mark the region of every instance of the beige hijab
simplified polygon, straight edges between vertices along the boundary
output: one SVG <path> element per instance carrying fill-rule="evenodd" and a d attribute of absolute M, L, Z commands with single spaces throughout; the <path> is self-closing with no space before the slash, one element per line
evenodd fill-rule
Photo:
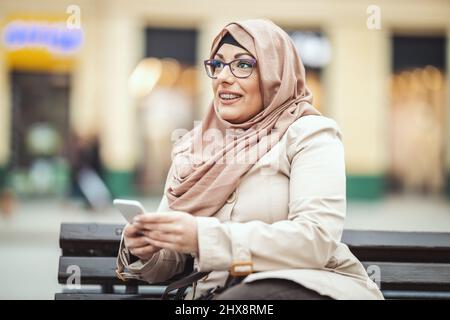
<path fill-rule="evenodd" d="M 279 27 L 270 21 L 260 19 L 229 23 L 214 39 L 211 50 L 212 59 L 221 40 L 228 32 L 257 59 L 257 69 L 259 73 L 262 98 L 264 107 L 262 111 L 244 123 L 232 124 L 222 119 L 213 103 L 201 123 L 183 137 L 175 144 L 172 154 L 173 163 L 168 178 L 168 186 L 165 191 L 170 209 L 187 212 L 199 216 L 212 216 L 225 204 L 227 199 L 238 186 L 240 178 L 266 153 L 275 145 L 293 122 L 305 115 L 317 115 L 321 114 L 312 106 L 312 94 L 306 86 L 304 67 L 289 36 Z"/>

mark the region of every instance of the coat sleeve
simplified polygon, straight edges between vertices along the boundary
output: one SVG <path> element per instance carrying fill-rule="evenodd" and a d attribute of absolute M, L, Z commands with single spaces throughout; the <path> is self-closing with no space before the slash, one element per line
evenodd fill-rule
<path fill-rule="evenodd" d="M 123 234 L 122 236 L 117 261 L 117 273 L 121 279 L 138 279 L 146 281 L 150 283 L 164 282 L 177 274 L 183 272 L 188 255 L 171 250 L 163 249 L 154 254 L 152 258 L 148 260 L 139 260 L 131 263 L 131 254 L 124 244 Z M 156 212 L 168 211 L 171 210 L 168 205 L 167 197 L 164 194 Z M 166 188 L 171 175 L 171 171 L 170 169 L 166 182 Z"/>
<path fill-rule="evenodd" d="M 270 224 L 260 221 L 238 222 L 221 222 L 215 217 L 198 217 L 199 260 L 198 265 L 200 271 L 221 270 L 229 270 L 233 266 L 243 263 L 251 264 L 253 271 L 263 271 L 299 268 L 324 268 L 341 239 L 346 209 L 346 189 L 344 152 L 339 129 L 333 120 L 319 116 L 306 116 L 295 122 L 286 133 L 286 154 L 290 163 L 289 200 L 289 211 L 287 219 Z"/>

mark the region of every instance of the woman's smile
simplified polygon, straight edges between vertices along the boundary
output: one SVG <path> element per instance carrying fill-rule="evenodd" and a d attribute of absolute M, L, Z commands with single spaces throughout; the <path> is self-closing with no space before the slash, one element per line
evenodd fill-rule
<path fill-rule="evenodd" d="M 219 100 L 222 106 L 223 105 L 232 105 L 240 101 L 243 96 L 242 94 L 235 92 L 227 90 L 219 90 L 218 93 Z"/>

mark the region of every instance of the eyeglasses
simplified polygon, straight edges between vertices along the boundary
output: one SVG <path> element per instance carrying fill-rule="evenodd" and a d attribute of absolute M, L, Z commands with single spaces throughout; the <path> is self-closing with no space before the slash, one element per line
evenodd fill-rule
<path fill-rule="evenodd" d="M 209 77 L 213 79 L 217 79 L 217 77 L 222 71 L 226 66 L 229 66 L 231 73 L 237 78 L 246 78 L 251 75 L 256 64 L 256 59 L 237 59 L 232 61 L 228 63 L 215 59 L 210 59 L 204 61 L 206 72 Z"/>

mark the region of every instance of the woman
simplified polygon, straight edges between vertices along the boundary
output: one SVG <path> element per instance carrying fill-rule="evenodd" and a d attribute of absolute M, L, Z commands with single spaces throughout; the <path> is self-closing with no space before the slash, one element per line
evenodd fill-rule
<path fill-rule="evenodd" d="M 123 278 L 138 278 L 152 283 L 164 281 L 183 271 L 185 262 L 189 254 L 195 258 L 194 267 L 201 272 L 211 272 L 198 282 L 187 298 L 199 298 L 210 289 L 224 286 L 230 274 L 247 276 L 242 282 L 229 288 L 214 298 L 224 299 L 383 299 L 382 294 L 368 276 L 363 266 L 341 242 L 346 207 L 344 154 L 339 129 L 334 121 L 320 115 L 312 105 L 312 95 L 306 86 L 304 67 L 288 35 L 279 27 L 267 20 L 249 20 L 227 25 L 213 41 L 210 59 L 205 61 L 206 72 L 212 79 L 214 99 L 202 123 L 180 139 L 173 148 L 173 162 L 166 181 L 165 193 L 157 212 L 140 215 L 132 225 L 126 226 L 118 257 L 118 275 Z"/>

